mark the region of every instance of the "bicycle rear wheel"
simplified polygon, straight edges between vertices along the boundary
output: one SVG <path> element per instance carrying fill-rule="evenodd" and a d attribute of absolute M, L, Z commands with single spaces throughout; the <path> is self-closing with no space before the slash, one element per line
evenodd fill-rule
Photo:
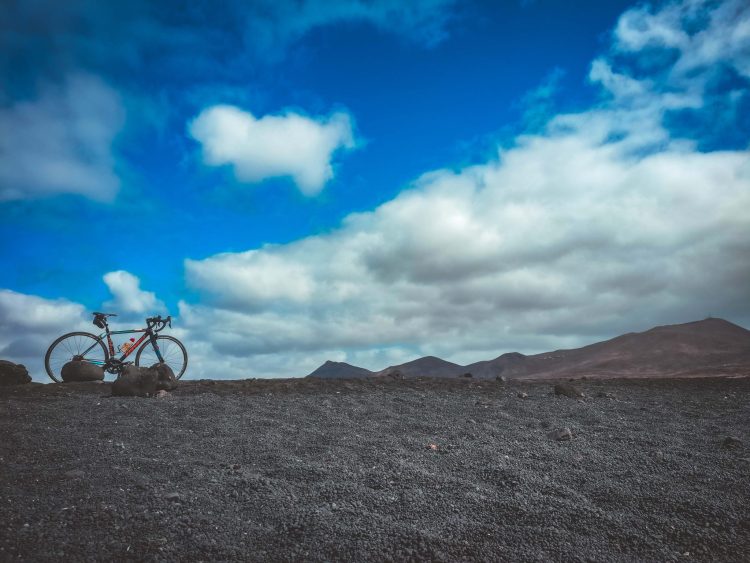
<path fill-rule="evenodd" d="M 102 340 L 93 334 L 82 332 L 73 332 L 64 335 L 55 340 L 46 352 L 45 359 L 45 368 L 50 378 L 56 382 L 62 382 L 61 370 L 64 365 L 75 358 L 84 361 L 100 366 L 104 365 L 109 357 L 107 350 Z"/>
<path fill-rule="evenodd" d="M 156 335 L 157 345 L 164 361 L 172 370 L 177 379 L 181 378 L 187 368 L 188 360 L 188 354 L 183 344 L 174 337 L 166 335 Z M 160 362 L 160 361 L 153 346 L 150 341 L 142 345 L 137 352 L 135 362 L 135 366 L 149 367 Z"/>

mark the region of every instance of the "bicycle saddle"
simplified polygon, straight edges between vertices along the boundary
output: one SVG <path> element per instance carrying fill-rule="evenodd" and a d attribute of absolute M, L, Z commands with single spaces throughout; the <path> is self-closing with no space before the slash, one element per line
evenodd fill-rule
<path fill-rule="evenodd" d="M 106 317 L 111 316 L 117 316 L 116 314 L 95 312 L 92 314 L 94 315 L 93 324 L 98 327 L 102 329 L 106 328 Z"/>

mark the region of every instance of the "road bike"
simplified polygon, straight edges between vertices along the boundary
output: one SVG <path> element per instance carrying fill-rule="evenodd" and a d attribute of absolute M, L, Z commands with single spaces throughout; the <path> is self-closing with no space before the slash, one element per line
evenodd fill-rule
<path fill-rule="evenodd" d="M 171 316 L 164 318 L 157 316 L 146 319 L 146 328 L 114 331 L 110 331 L 107 318 L 118 315 L 110 313 L 94 312 L 93 324 L 105 331 L 98 335 L 85 332 L 71 332 L 60 337 L 53 342 L 47 351 L 45 358 L 45 366 L 47 373 L 54 382 L 62 382 L 61 371 L 64 365 L 71 361 L 83 361 L 102 367 L 106 372 L 119 375 L 125 366 L 131 363 L 125 360 L 135 352 L 135 365 L 149 367 L 158 363 L 165 363 L 170 367 L 178 380 L 183 375 L 187 367 L 188 357 L 185 347 L 179 340 L 171 336 L 158 334 L 168 325 L 171 329 Z M 137 341 L 133 338 L 119 346 L 116 352 L 111 335 L 143 333 Z M 118 358 L 117 351 L 121 354 Z"/>

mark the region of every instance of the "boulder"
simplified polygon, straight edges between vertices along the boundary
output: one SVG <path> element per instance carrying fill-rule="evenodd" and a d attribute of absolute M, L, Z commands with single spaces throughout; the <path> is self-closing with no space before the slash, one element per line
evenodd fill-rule
<path fill-rule="evenodd" d="M 155 369 L 139 367 L 133 365 L 129 365 L 124 368 L 122 372 L 112 385 L 112 396 L 132 396 L 149 397 L 154 396 L 157 390 L 157 386 L 159 374 Z"/>
<path fill-rule="evenodd" d="M 61 374 L 63 382 L 78 382 L 101 381 L 104 379 L 104 371 L 102 367 L 86 361 L 73 360 L 64 364 L 61 370 Z"/>
<path fill-rule="evenodd" d="M 387 376 L 393 378 L 391 379 L 396 379 L 401 380 L 399 379 L 404 379 L 404 376 L 402 372 L 398 370 L 391 370 L 387 375 Z"/>
<path fill-rule="evenodd" d="M 0 360 L 0 386 L 24 384 L 29 383 L 31 379 L 25 366 L 21 364 L 16 364 L 12 362 L 4 360 Z"/>
<path fill-rule="evenodd" d="M 157 363 L 149 367 L 158 373 L 157 390 L 171 391 L 177 388 L 178 381 L 172 369 L 165 363 Z"/>
<path fill-rule="evenodd" d="M 473 376 L 472 374 L 467 372 L 468 373 L 464 373 L 461 377 L 466 378 L 473 378 Z"/>
<path fill-rule="evenodd" d="M 506 377 L 502 376 L 503 375 L 500 375 L 496 376 L 496 382 L 498 382 L 500 384 L 505 384 L 507 381 Z"/>
<path fill-rule="evenodd" d="M 575 399 L 584 397 L 584 394 L 578 389 L 574 386 L 568 383 L 558 383 L 560 384 L 555 384 L 554 389 L 555 395 L 562 395 L 571 398 L 575 398 Z"/>

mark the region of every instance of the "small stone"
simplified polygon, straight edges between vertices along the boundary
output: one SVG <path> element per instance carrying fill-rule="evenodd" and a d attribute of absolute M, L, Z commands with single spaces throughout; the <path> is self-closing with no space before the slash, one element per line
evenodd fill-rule
<path fill-rule="evenodd" d="M 180 502 L 183 500 L 181 495 L 177 492 L 168 492 L 170 493 L 166 493 L 163 495 L 163 499 L 175 502 Z"/>
<path fill-rule="evenodd" d="M 568 383 L 559 383 L 554 385 L 554 391 L 555 395 L 562 395 L 567 397 L 576 399 L 584 397 L 584 394 L 578 389 L 574 386 Z"/>
<path fill-rule="evenodd" d="M 566 441 L 571 440 L 573 436 L 572 432 L 569 428 L 565 427 L 565 428 L 556 429 L 548 434 L 548 438 L 549 437 L 557 441 Z"/>
<path fill-rule="evenodd" d="M 727 436 L 722 442 L 723 447 L 730 449 L 737 449 L 742 447 L 742 442 L 739 438 L 732 436 Z"/>
<path fill-rule="evenodd" d="M 522 399 L 526 399 L 530 396 L 526 393 L 524 392 L 519 392 L 517 395 L 517 397 Z"/>

